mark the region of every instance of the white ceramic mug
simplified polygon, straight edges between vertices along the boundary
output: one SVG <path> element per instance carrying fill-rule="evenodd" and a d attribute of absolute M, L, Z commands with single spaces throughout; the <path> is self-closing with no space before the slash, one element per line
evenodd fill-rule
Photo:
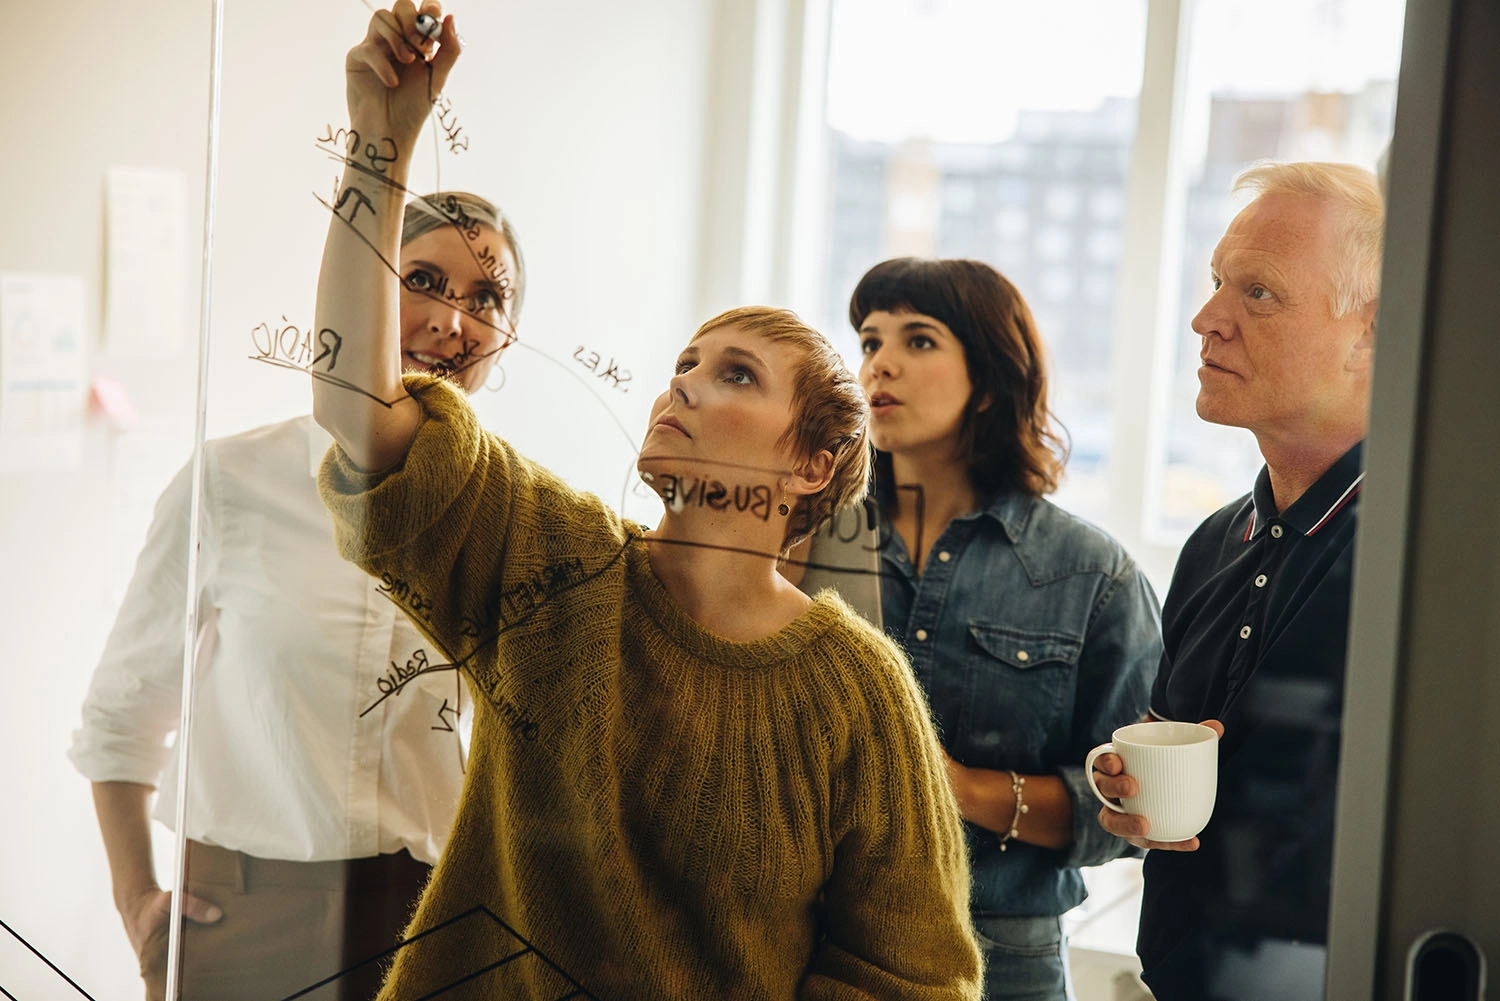
<path fill-rule="evenodd" d="M 1217 792 L 1218 732 L 1203 724 L 1162 721 L 1152 721 L 1123 726 L 1112 733 L 1112 741 L 1090 750 L 1083 767 L 1095 796 L 1114 812 L 1144 816 L 1150 824 L 1148 839 L 1163 842 L 1183 841 L 1198 835 L 1211 817 Z M 1104 797 L 1095 781 L 1092 765 L 1104 753 L 1116 753 L 1123 761 L 1126 773 L 1136 780 L 1139 792 L 1116 803 Z"/>

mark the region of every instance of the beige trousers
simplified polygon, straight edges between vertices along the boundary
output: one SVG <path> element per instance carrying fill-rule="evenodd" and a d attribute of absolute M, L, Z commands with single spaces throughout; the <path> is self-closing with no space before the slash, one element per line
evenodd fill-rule
<path fill-rule="evenodd" d="M 399 935 L 406 926 L 431 869 L 405 852 L 357 860 L 307 863 L 259 859 L 238 852 L 189 841 L 186 882 L 189 893 L 219 905 L 225 916 L 211 926 L 184 921 L 179 998 L 183 1001 L 277 1001 L 302 992 L 297 1001 L 370 1001 L 377 993 Z M 142 950 L 141 967 L 148 1001 L 166 1001 L 167 925 Z"/>

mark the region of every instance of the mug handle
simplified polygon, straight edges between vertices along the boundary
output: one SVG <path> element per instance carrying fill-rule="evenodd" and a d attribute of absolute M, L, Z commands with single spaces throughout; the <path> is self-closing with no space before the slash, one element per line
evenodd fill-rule
<path fill-rule="evenodd" d="M 1085 775 L 1090 788 L 1098 800 L 1106 807 L 1118 813 L 1127 814 L 1126 810 L 1116 803 L 1104 796 L 1100 791 L 1094 779 L 1092 766 L 1095 760 L 1103 754 L 1116 752 L 1113 743 L 1106 743 L 1096 747 L 1089 752 L 1084 763 Z"/>

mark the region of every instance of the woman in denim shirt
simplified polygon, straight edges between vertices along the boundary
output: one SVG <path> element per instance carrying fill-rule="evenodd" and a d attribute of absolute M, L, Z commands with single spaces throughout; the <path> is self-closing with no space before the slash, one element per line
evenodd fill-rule
<path fill-rule="evenodd" d="M 972 914 L 986 957 L 987 998 L 1035 1001 L 1071 999 L 1059 916 L 1086 898 L 1079 867 L 1104 863 L 1129 849 L 1101 829 L 1081 765 L 1088 750 L 1143 716 L 1161 652 L 1158 604 L 1148 581 L 1116 540 L 1043 499 L 1058 483 L 1065 453 L 1047 408 L 1045 362 L 1030 311 L 1012 284 L 980 261 L 905 259 L 882 262 L 863 277 L 851 299 L 850 319 L 862 342 L 861 381 L 871 401 L 882 534 L 882 608 L 886 632 L 904 647 L 928 696 L 945 747 L 952 784 L 965 820 L 973 869 Z"/>

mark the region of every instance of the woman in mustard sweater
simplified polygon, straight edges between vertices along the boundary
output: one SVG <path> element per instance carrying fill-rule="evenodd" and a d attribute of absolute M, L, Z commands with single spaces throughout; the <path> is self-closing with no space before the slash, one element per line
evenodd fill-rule
<path fill-rule="evenodd" d="M 461 51 L 451 15 L 431 42 L 417 30 L 417 11 L 406 1 L 378 15 L 346 61 L 351 124 L 362 136 L 391 137 L 399 155 L 380 179 L 353 165 L 342 182 L 374 210 L 332 220 L 319 281 L 317 324 L 342 334 L 337 380 L 315 380 L 315 417 L 336 437 L 319 481 L 344 555 L 370 572 L 468 678 L 476 698 L 469 773 L 454 832 L 399 949 L 381 998 L 838 998 L 975 999 L 980 965 L 967 912 L 969 877 L 958 817 L 924 701 L 899 651 L 829 591 L 812 600 L 776 574 L 777 557 L 828 512 L 864 495 L 868 473 L 867 408 L 858 384 L 825 340 L 784 311 L 750 307 L 714 317 L 691 338 L 653 411 L 638 466 L 667 508 L 654 530 L 628 522 L 483 431 L 462 394 L 434 374 L 401 375 L 395 274 L 384 265 L 399 244 L 401 189 L 421 122 Z"/>

